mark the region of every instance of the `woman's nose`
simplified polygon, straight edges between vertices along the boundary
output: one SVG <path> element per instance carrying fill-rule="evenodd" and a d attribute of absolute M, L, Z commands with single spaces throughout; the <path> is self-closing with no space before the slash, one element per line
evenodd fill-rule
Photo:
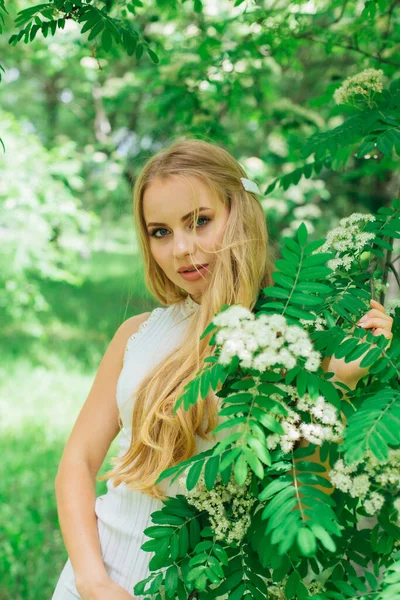
<path fill-rule="evenodd" d="M 191 253 L 194 248 L 194 242 L 192 236 L 188 234 L 176 234 L 174 241 L 174 252 L 177 259 L 181 254 L 185 255 Z"/>

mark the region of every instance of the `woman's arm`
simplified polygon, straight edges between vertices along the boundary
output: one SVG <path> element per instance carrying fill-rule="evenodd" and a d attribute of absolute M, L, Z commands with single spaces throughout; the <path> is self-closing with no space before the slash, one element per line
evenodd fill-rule
<path fill-rule="evenodd" d="M 132 334 L 136 333 L 141 323 L 148 318 L 149 312 L 128 319 L 120 326 L 109 345 L 102 359 L 89 394 L 81 410 L 65 447 L 55 480 L 55 488 L 59 521 L 63 538 L 73 569 L 78 591 L 84 597 L 91 598 L 94 590 L 98 587 L 102 587 L 109 579 L 103 562 L 95 512 L 95 485 L 96 477 L 113 439 L 119 432 L 118 409 L 116 401 L 116 386 L 122 366 L 124 353 L 127 341 Z"/>

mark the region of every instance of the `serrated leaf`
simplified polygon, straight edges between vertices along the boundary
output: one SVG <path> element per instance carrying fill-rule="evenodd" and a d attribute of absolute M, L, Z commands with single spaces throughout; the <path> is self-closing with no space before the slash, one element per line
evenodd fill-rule
<path fill-rule="evenodd" d="M 372 348 L 366 355 L 362 360 L 360 363 L 360 368 L 368 367 L 371 365 L 381 356 L 382 352 L 381 348 L 377 347 L 378 348 Z"/>
<path fill-rule="evenodd" d="M 307 228 L 304 222 L 302 222 L 297 231 L 297 238 L 299 242 L 300 245 L 302 246 L 306 245 L 308 236 L 308 233 Z"/>
<path fill-rule="evenodd" d="M 244 454 L 242 453 L 236 462 L 234 468 L 234 475 L 236 480 L 239 485 L 243 485 L 247 477 L 248 472 L 246 460 Z"/>
<path fill-rule="evenodd" d="M 219 456 L 213 456 L 207 460 L 205 466 L 204 473 L 204 477 L 206 488 L 209 492 L 212 488 L 213 489 L 215 481 L 219 472 L 220 458 Z"/>
<path fill-rule="evenodd" d="M 104 26 L 104 20 L 102 19 L 98 21 L 91 31 L 88 37 L 88 41 L 92 40 L 93 39 L 103 30 Z"/>
<path fill-rule="evenodd" d="M 284 475 L 277 479 L 276 479 L 269 484 L 262 491 L 259 496 L 259 500 L 262 501 L 266 500 L 270 498 L 283 489 L 287 488 L 289 486 L 293 483 L 293 477 L 288 475 Z"/>
<path fill-rule="evenodd" d="M 298 531 L 296 540 L 297 544 L 302 555 L 307 557 L 314 556 L 317 548 L 316 539 L 314 533 L 307 527 L 303 527 Z"/>
<path fill-rule="evenodd" d="M 259 479 L 264 479 L 264 469 L 261 462 L 255 454 L 248 448 L 244 447 L 243 451 L 247 462 L 251 469 Z"/>
<path fill-rule="evenodd" d="M 202 461 L 198 461 L 193 464 L 188 473 L 188 475 L 186 481 L 186 486 L 189 491 L 193 489 L 197 483 L 201 472 L 203 467 L 204 462 Z"/>

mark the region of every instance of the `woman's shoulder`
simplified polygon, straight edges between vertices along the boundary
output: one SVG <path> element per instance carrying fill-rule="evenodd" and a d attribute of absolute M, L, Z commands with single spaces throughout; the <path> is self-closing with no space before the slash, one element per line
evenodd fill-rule
<path fill-rule="evenodd" d="M 125 337 L 127 341 L 141 329 L 143 325 L 149 321 L 154 319 L 157 315 L 166 310 L 166 308 L 161 307 L 157 307 L 151 311 L 140 313 L 129 318 L 124 321 L 120 326 L 119 330 L 121 331 L 122 337 Z"/>
<path fill-rule="evenodd" d="M 169 313 L 173 310 L 173 306 L 169 306 L 167 307 L 157 307 L 151 311 L 139 314 L 129 318 L 119 327 L 123 329 L 123 337 L 125 341 L 125 348 L 124 357 L 126 357 L 129 349 L 135 340 L 142 336 L 144 331 L 151 325 L 164 315 L 163 322 L 167 318 Z"/>

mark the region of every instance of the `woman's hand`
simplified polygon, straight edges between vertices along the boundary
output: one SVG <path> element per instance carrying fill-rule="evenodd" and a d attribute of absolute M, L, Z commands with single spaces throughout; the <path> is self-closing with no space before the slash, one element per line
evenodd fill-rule
<path fill-rule="evenodd" d="M 330 359 L 326 371 L 334 373 L 334 377 L 329 381 L 341 381 L 353 389 L 356 387 L 358 381 L 368 373 L 369 368 L 360 367 L 361 362 L 369 350 L 365 350 L 367 351 L 358 359 L 345 364 L 344 358 L 338 359 L 333 356 Z M 370 300 L 371 309 L 361 318 L 357 325 L 366 329 L 371 329 L 374 336 L 382 335 L 391 340 L 386 348 L 387 350 L 390 346 L 393 335 L 391 331 L 393 322 L 393 318 L 385 313 L 385 308 L 378 302 L 374 300 Z M 365 337 L 360 340 L 361 342 L 365 341 Z"/>
<path fill-rule="evenodd" d="M 110 579 L 101 582 L 90 588 L 78 590 L 83 600 L 131 600 L 135 597 L 129 593 L 117 583 Z"/>

